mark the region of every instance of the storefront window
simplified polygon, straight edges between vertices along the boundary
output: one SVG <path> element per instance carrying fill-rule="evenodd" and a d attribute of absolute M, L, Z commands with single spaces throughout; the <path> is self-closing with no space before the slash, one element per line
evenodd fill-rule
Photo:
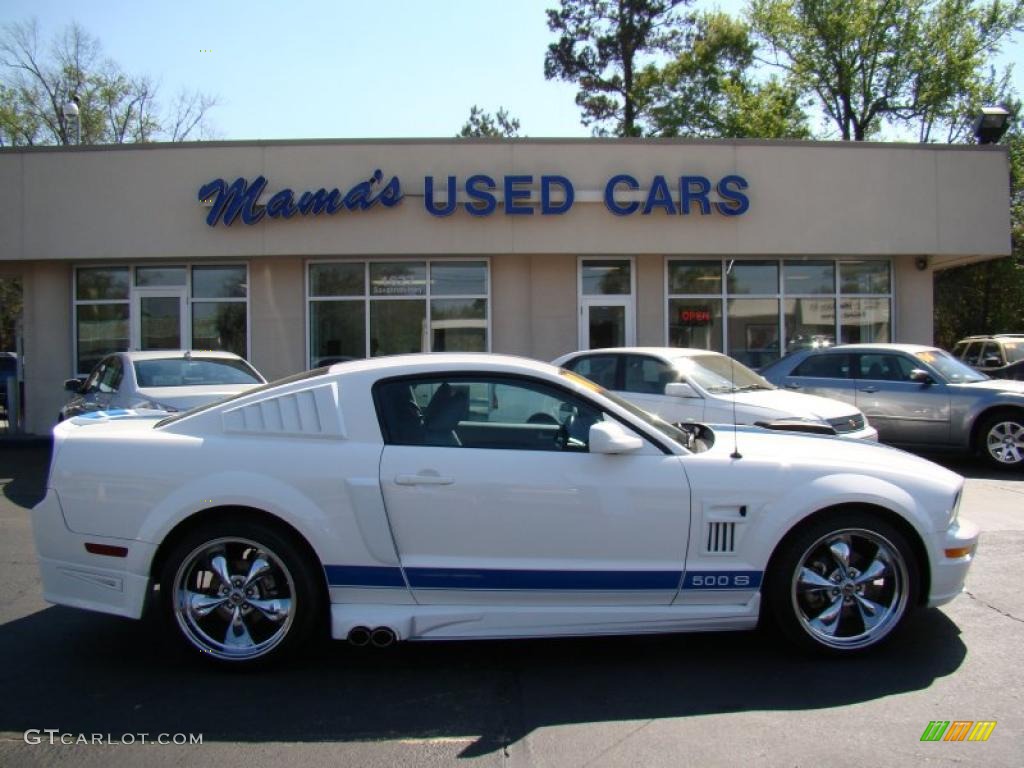
<path fill-rule="evenodd" d="M 825 346 L 854 341 L 889 341 L 891 337 L 891 262 L 884 260 L 841 261 L 820 258 L 746 261 L 732 259 L 695 261 L 669 259 L 667 263 L 668 308 L 667 337 L 669 345 L 723 351 L 753 367 L 765 366 L 779 356 L 802 348 Z M 723 287 L 722 274 L 727 276 Z"/>
<path fill-rule="evenodd" d="M 74 312 L 75 316 L 75 364 L 78 375 L 88 374 L 101 357 L 112 352 L 133 349 L 209 349 L 229 351 L 246 358 L 248 354 L 248 308 L 247 267 L 243 265 L 211 265 L 193 266 L 179 265 L 80 267 L 75 270 Z"/>
<path fill-rule="evenodd" d="M 887 294 L 891 292 L 890 269 L 889 261 L 850 261 L 840 262 L 841 292 L 845 294 Z"/>
<path fill-rule="evenodd" d="M 727 278 L 727 290 L 730 295 L 744 294 L 749 295 L 777 295 L 779 291 L 779 267 L 777 262 L 748 262 L 732 261 Z"/>
<path fill-rule="evenodd" d="M 728 320 L 728 354 L 749 367 L 760 368 L 779 358 L 779 301 L 775 299 L 730 299 L 727 304 Z"/>
<path fill-rule="evenodd" d="M 889 342 L 891 338 L 890 311 L 890 302 L 888 298 L 845 298 L 840 301 L 841 315 L 841 343 L 870 343 Z"/>
<path fill-rule="evenodd" d="M 87 304 L 76 306 L 77 372 L 84 374 L 90 372 L 103 357 L 112 352 L 123 351 L 129 349 L 129 304 L 126 302 L 117 304 Z"/>
<path fill-rule="evenodd" d="M 583 260 L 581 268 L 582 292 L 584 296 L 619 295 L 631 295 L 631 262 L 627 260 L 602 260 Z"/>
<path fill-rule="evenodd" d="M 427 351 L 488 351 L 488 261 L 437 260 L 433 261 L 402 261 L 313 263 L 309 267 L 310 366 L 317 367 L 344 359 Z"/>
<path fill-rule="evenodd" d="M 720 295 L 722 287 L 722 263 L 718 261 L 695 261 L 693 262 L 670 262 L 668 276 L 670 294 L 707 294 Z"/>
<path fill-rule="evenodd" d="M 246 357 L 247 338 L 246 327 L 246 304 L 239 302 L 194 302 L 192 306 L 192 348 L 196 349 L 232 352 L 242 357 Z"/>
<path fill-rule="evenodd" d="M 785 261 L 784 266 L 784 288 L 786 295 L 808 295 L 835 294 L 835 263 L 830 261 Z"/>
<path fill-rule="evenodd" d="M 716 351 L 722 351 L 722 302 L 719 298 L 709 299 L 669 299 L 669 346 L 704 349 Z"/>
<path fill-rule="evenodd" d="M 186 269 L 182 267 L 136 267 L 135 272 L 135 287 L 156 287 L 185 286 L 187 279 Z"/>

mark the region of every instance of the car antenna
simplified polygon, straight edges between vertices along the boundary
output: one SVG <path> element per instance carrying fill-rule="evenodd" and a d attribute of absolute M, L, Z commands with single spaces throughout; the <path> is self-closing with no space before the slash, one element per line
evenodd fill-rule
<path fill-rule="evenodd" d="M 735 359 L 729 354 L 730 366 L 730 371 L 733 417 L 734 449 L 730 456 L 731 459 L 737 460 L 743 458 L 738 449 L 738 428 L 736 400 Z M 726 278 L 731 273 L 735 260 L 731 258 L 726 267 Z"/>

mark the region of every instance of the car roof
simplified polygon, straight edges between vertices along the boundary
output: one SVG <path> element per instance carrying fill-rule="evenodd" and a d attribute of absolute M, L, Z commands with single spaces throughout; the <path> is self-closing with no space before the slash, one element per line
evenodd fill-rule
<path fill-rule="evenodd" d="M 858 343 L 856 344 L 849 344 L 837 345 L 829 348 L 814 350 L 815 353 L 820 353 L 839 350 L 854 351 L 880 352 L 889 351 L 899 351 L 913 354 L 918 352 L 931 351 L 941 351 L 937 347 L 929 345 L 898 343 Z"/>
<path fill-rule="evenodd" d="M 407 371 L 411 373 L 421 370 L 438 370 L 448 367 L 471 370 L 475 367 L 482 369 L 498 369 L 508 366 L 512 366 L 518 369 L 527 368 L 538 372 L 553 373 L 555 370 L 551 364 L 520 356 L 491 353 L 453 353 L 435 352 L 433 353 L 416 353 L 393 355 L 339 362 L 328 367 L 328 373 L 353 373 L 393 369 L 399 374 Z"/>
<path fill-rule="evenodd" d="M 621 347 L 599 348 L 568 353 L 559 357 L 558 359 L 566 359 L 578 357 L 584 355 L 607 354 L 637 354 L 661 357 L 667 359 L 672 359 L 702 355 L 721 355 L 722 353 L 711 350 L 695 348 L 663 347 L 638 347 Z"/>

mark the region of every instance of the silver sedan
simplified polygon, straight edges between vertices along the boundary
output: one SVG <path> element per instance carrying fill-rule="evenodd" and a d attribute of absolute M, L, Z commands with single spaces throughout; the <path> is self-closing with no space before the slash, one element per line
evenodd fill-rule
<path fill-rule="evenodd" d="M 793 390 L 836 398 L 857 406 L 877 429 L 881 441 L 913 448 L 975 450 L 997 468 L 1024 467 L 1024 381 L 990 379 L 939 348 L 906 344 L 853 344 L 798 351 L 766 367 L 760 373 L 774 384 Z"/>

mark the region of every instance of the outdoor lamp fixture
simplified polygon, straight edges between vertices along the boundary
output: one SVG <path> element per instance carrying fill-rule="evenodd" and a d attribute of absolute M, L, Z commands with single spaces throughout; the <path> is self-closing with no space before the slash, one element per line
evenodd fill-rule
<path fill-rule="evenodd" d="M 74 125 L 74 141 L 71 143 L 80 144 L 80 113 L 79 100 L 77 95 L 72 95 L 71 100 L 64 104 L 63 109 L 63 113 L 66 123 Z"/>
<path fill-rule="evenodd" d="M 979 144 L 993 144 L 998 142 L 1009 126 L 1009 121 L 1011 114 L 1007 109 L 1001 106 L 991 106 L 982 108 L 974 124 L 974 134 Z"/>

